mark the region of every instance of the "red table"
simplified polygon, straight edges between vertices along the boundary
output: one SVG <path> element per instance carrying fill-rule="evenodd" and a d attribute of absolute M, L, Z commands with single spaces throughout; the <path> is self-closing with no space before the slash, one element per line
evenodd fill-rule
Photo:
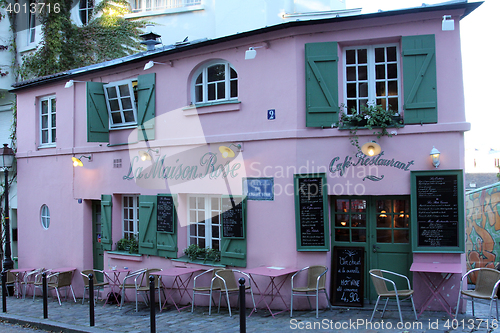
<path fill-rule="evenodd" d="M 296 268 L 270 267 L 257 267 L 255 268 L 242 270 L 249 275 L 253 283 L 257 289 L 260 295 L 260 297 L 256 304 L 256 308 L 263 300 L 270 313 L 273 317 L 277 314 L 282 312 L 289 311 L 289 308 L 282 296 L 280 291 L 286 281 L 290 275 L 300 270 Z M 267 276 L 271 279 L 263 293 L 255 281 L 253 275 Z M 285 306 L 285 310 L 273 313 L 270 307 L 275 298 L 280 298 Z M 270 296 L 272 300 L 268 303 L 266 300 L 265 296 Z M 276 278 L 281 278 L 280 282 L 276 283 Z M 249 316 L 251 316 L 255 310 L 252 310 Z"/>
<path fill-rule="evenodd" d="M 125 275 L 129 274 L 131 270 L 129 269 L 124 269 L 126 268 L 121 269 L 117 268 L 118 269 L 113 269 L 103 270 L 105 276 L 108 280 L 110 288 L 110 292 L 104 304 L 105 306 L 109 300 L 109 298 L 112 294 L 115 299 L 118 305 L 120 302 L 117 297 L 118 293 L 119 295 L 119 290 L 115 293 L 115 287 L 119 289 L 120 283 L 120 276 L 122 273 L 126 273 Z"/>
<path fill-rule="evenodd" d="M 22 283 L 23 282 L 25 282 L 24 279 L 27 273 L 34 271 L 37 268 L 18 268 L 16 269 L 11 269 L 10 272 L 14 275 L 15 279 L 16 291 L 16 297 L 19 298 L 20 293 L 22 296 L 23 292 L 21 291 Z"/>
<path fill-rule="evenodd" d="M 422 262 L 418 263 L 413 263 L 409 271 L 417 272 L 422 278 L 422 279 L 429 289 L 431 293 L 422 306 L 417 317 L 418 319 L 426 309 L 427 305 L 434 299 L 438 301 L 451 318 L 454 318 L 452 311 L 452 307 L 440 292 L 444 283 L 454 274 L 460 274 L 462 273 L 460 264 L 454 263 L 439 263 L 435 262 L 431 263 Z M 436 285 L 431 278 L 431 274 L 441 276 L 441 280 Z M 442 274 L 446 274 L 443 277 Z"/>
<path fill-rule="evenodd" d="M 189 293 L 187 288 L 195 272 L 202 270 L 203 269 L 197 268 L 174 267 L 167 269 L 160 271 L 151 273 L 152 275 L 156 275 L 160 277 L 160 282 L 163 286 L 164 289 L 169 289 L 169 291 L 165 298 L 165 302 L 161 305 L 161 295 L 159 291 L 160 313 L 163 309 L 167 302 L 169 298 L 179 313 L 183 309 L 190 306 L 186 306 L 179 308 L 172 295 L 175 290 L 179 293 L 180 298 L 178 302 L 180 304 L 185 293 L 188 297 L 192 299 Z M 171 285 L 169 287 L 165 284 L 164 277 L 170 277 L 174 278 Z M 181 277 L 187 275 L 187 278 L 183 278 Z"/>

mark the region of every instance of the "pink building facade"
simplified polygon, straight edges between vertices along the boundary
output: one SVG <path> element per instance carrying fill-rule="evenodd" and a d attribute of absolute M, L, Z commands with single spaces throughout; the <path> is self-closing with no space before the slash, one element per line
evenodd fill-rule
<path fill-rule="evenodd" d="M 464 134 L 470 127 L 465 118 L 459 21 L 479 5 L 462 3 L 303 22 L 291 22 L 236 35 L 157 50 L 14 85 L 18 103 L 18 239 L 19 267 L 76 267 L 78 271 L 92 267 L 162 268 L 227 266 L 243 270 L 260 266 L 300 268 L 311 265 L 328 266 L 327 289 L 334 304 L 337 296 L 335 248 L 359 248 L 363 257 L 361 284 L 366 301 L 376 297 L 367 271 L 374 268 L 392 269 L 412 277 L 418 309 L 429 293 L 421 274 L 410 270 L 413 263 L 452 263 L 457 271 L 444 285 L 450 305 L 456 302 L 460 273 L 465 272 L 463 229 L 463 198 L 454 209 L 462 218 L 445 232 L 431 237 L 424 224 L 419 225 L 419 179 L 448 171 L 458 179 L 458 198 L 463 194 Z M 360 145 L 373 140 L 381 146 L 381 154 L 371 157 L 358 153 L 349 130 L 339 127 L 339 110 L 366 102 L 389 105 L 400 113 L 404 126 L 387 128 L 393 136 L 377 138 L 373 130 L 361 129 L 357 133 Z M 221 250 L 221 261 L 190 261 L 183 252 L 190 244 Z M 137 237 L 138 255 L 117 251 L 118 240 Z M 442 31 L 443 15 L 454 18 L 454 31 Z M 439 168 L 434 167 L 429 153 L 434 146 L 441 152 Z M 301 192 L 310 182 L 321 185 L 322 192 Z M 83 283 L 77 274 L 73 279 L 77 294 L 82 295 Z M 254 59 L 245 60 L 245 51 L 252 47 L 258 52 Z M 84 166 L 72 167 L 72 156 L 80 159 Z M 304 213 L 308 205 L 321 213 Z M 282 291 L 288 298 L 290 290 L 288 281 Z M 144 70 L 146 62 L 154 61 L 154 67 Z M 73 85 L 65 89 L 66 81 L 73 80 Z M 427 306 L 440 307 L 435 300 Z"/>

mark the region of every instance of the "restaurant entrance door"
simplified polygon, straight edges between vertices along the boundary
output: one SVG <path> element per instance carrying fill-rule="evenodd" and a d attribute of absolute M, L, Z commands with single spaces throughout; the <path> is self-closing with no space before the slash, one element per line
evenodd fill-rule
<path fill-rule="evenodd" d="M 104 250 L 101 241 L 102 236 L 101 219 L 101 201 L 95 200 L 92 203 L 92 222 L 93 256 L 93 268 L 100 270 L 104 269 L 103 256 Z"/>
<path fill-rule="evenodd" d="M 375 196 L 365 197 L 331 197 L 332 246 L 344 246 L 363 247 L 365 251 L 364 295 L 367 300 L 375 300 L 377 296 L 369 275 L 369 270 L 377 268 L 391 270 L 409 276 L 412 259 L 410 244 L 410 211 L 410 198 L 406 196 L 393 196 L 389 197 Z"/>

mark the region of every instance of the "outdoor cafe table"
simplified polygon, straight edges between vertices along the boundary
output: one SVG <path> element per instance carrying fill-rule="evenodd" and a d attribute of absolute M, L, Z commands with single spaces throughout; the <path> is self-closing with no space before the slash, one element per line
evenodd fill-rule
<path fill-rule="evenodd" d="M 167 269 L 151 273 L 152 275 L 156 275 L 160 277 L 160 282 L 164 289 L 170 289 L 166 296 L 163 305 L 161 303 L 161 295 L 159 291 L 160 313 L 163 309 L 167 302 L 169 298 L 178 311 L 179 312 L 188 306 L 180 307 L 179 309 L 178 302 L 180 306 L 184 293 L 188 295 L 188 297 L 192 299 L 187 289 L 190 282 L 195 272 L 202 270 L 203 269 L 198 268 L 174 267 Z M 167 277 L 174 278 L 170 286 L 167 286 L 165 280 L 163 279 Z M 177 291 L 180 297 L 177 303 L 172 296 L 175 291 Z M 160 284 L 158 288 L 160 289 Z"/>
<path fill-rule="evenodd" d="M 118 268 L 114 269 L 110 269 L 104 270 L 103 271 L 108 280 L 110 289 L 110 293 L 108 295 L 104 304 L 105 306 L 109 300 L 109 297 L 113 296 L 118 305 L 120 303 L 118 300 L 117 296 L 118 292 L 115 292 L 115 288 L 119 289 L 120 285 L 120 278 L 121 274 L 129 275 L 127 274 L 129 274 L 131 270 L 127 268 Z"/>
<path fill-rule="evenodd" d="M 290 310 L 280 292 L 280 291 L 290 275 L 300 270 L 296 268 L 274 267 L 262 267 L 264 266 L 242 270 L 249 275 L 252 281 L 259 293 L 260 297 L 256 304 L 256 308 L 263 300 L 270 313 L 273 317 L 277 314 Z M 265 288 L 263 292 L 254 279 L 254 275 L 257 275 L 269 277 L 270 281 L 266 288 Z M 275 298 L 280 298 L 285 306 L 284 310 L 273 313 L 270 307 Z M 266 295 L 271 297 L 271 301 L 268 303 L 266 299 Z M 276 283 L 276 278 L 282 279 Z M 255 310 L 254 308 L 249 316 L 251 316 Z"/>
<path fill-rule="evenodd" d="M 10 272 L 14 275 L 16 288 L 16 296 L 19 297 L 21 293 L 22 294 L 21 290 L 22 282 L 25 282 L 24 279 L 27 273 L 34 271 L 37 268 L 18 268 L 16 269 L 11 269 Z"/>

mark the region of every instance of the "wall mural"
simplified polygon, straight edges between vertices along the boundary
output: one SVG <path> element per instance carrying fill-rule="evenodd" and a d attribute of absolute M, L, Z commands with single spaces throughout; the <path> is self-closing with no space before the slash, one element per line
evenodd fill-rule
<path fill-rule="evenodd" d="M 466 240 L 467 270 L 483 267 L 495 268 L 500 259 L 500 216 L 499 212 L 500 202 L 500 183 L 497 183 L 481 190 L 466 194 Z M 471 283 L 475 283 L 475 277 L 473 275 Z"/>

